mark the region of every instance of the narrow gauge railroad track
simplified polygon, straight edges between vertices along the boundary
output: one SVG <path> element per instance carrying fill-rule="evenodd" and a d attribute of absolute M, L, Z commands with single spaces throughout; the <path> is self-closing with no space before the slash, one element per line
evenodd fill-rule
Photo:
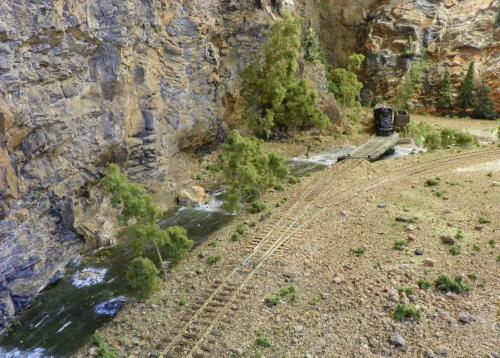
<path fill-rule="evenodd" d="M 299 198 L 292 204 L 285 208 L 268 223 L 264 226 L 265 234 L 256 233 L 258 243 L 250 254 L 230 273 L 221 279 L 216 280 L 211 287 L 213 291 L 206 297 L 199 301 L 192 307 L 195 311 L 186 322 L 179 328 L 177 332 L 166 338 L 171 341 L 161 352 L 160 357 L 179 357 L 183 356 L 200 358 L 207 357 L 211 350 L 211 345 L 215 344 L 215 338 L 210 338 L 211 334 L 218 334 L 214 329 L 219 323 L 230 323 L 230 319 L 224 317 L 229 309 L 238 309 L 233 305 L 239 298 L 243 299 L 249 292 L 248 283 L 262 266 L 277 251 L 291 238 L 299 233 L 301 229 L 315 223 L 317 218 L 333 207 L 347 200 L 385 184 L 396 181 L 402 178 L 422 173 L 437 168 L 442 169 L 461 160 L 487 157 L 500 158 L 500 149 L 492 149 L 458 154 L 450 157 L 441 158 L 400 168 L 368 180 L 357 187 L 348 189 L 336 194 L 335 198 L 329 196 L 334 187 L 330 185 L 332 177 L 331 172 L 337 175 L 359 164 L 363 160 L 351 159 L 324 171 L 318 180 L 310 184 Z M 324 197 L 326 205 L 322 206 L 314 201 L 320 197 Z M 306 215 L 311 209 L 315 209 L 311 216 Z"/>

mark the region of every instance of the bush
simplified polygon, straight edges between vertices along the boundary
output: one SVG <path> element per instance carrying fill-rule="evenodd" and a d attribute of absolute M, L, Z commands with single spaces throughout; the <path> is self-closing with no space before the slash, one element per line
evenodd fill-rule
<path fill-rule="evenodd" d="M 288 168 L 282 159 L 273 154 L 263 152 L 261 148 L 261 142 L 254 138 L 244 138 L 237 131 L 233 131 L 223 146 L 215 169 L 221 172 L 223 176 L 224 183 L 228 188 L 224 196 L 224 206 L 227 211 L 234 212 L 240 210 L 242 203 L 252 203 L 258 200 L 264 190 L 277 186 L 288 176 Z"/>
<path fill-rule="evenodd" d="M 256 345 L 263 348 L 269 348 L 272 346 L 271 342 L 265 337 L 260 335 L 256 338 Z"/>
<path fill-rule="evenodd" d="M 442 180 L 438 177 L 437 177 L 433 179 L 427 179 L 425 183 L 425 186 L 429 187 L 438 186 L 440 185 L 441 181 Z"/>
<path fill-rule="evenodd" d="M 451 253 L 454 256 L 456 256 L 460 254 L 461 252 L 461 246 L 457 245 L 455 245 L 449 248 L 450 255 Z"/>
<path fill-rule="evenodd" d="M 334 94 L 337 101 L 341 104 L 343 108 L 349 108 L 359 105 L 358 100 L 363 84 L 358 79 L 357 75 L 365 58 L 362 54 L 353 54 L 348 58 L 348 62 L 346 68 L 338 68 L 331 70 L 329 75 L 330 87 L 330 91 Z"/>
<path fill-rule="evenodd" d="M 449 114 L 453 108 L 453 103 L 452 86 L 449 73 L 447 70 L 444 75 L 441 83 L 441 87 L 439 93 L 438 103 L 438 107 L 441 111 L 443 115 Z"/>
<path fill-rule="evenodd" d="M 403 292 L 408 296 L 416 295 L 415 294 L 415 290 L 411 288 L 399 288 L 397 289 L 398 293 L 402 293 Z"/>
<path fill-rule="evenodd" d="M 470 291 L 470 287 L 466 285 L 462 282 L 462 277 L 458 276 L 453 279 L 445 275 L 441 275 L 434 281 L 434 286 L 439 290 L 445 292 L 453 292 L 459 294 L 466 293 Z"/>
<path fill-rule="evenodd" d="M 256 202 L 252 202 L 248 208 L 248 212 L 253 214 L 262 212 L 266 209 L 266 205 L 265 204 L 261 202 L 255 201 Z"/>
<path fill-rule="evenodd" d="M 193 245 L 193 241 L 188 238 L 186 229 L 182 227 L 176 226 L 172 226 L 163 231 L 165 231 L 167 235 L 168 239 L 163 244 L 167 251 L 167 255 L 173 262 L 177 262 L 183 259 L 187 256 Z"/>
<path fill-rule="evenodd" d="M 418 284 L 419 288 L 422 289 L 426 290 L 432 287 L 432 283 L 426 280 L 422 279 L 420 280 L 419 280 L 417 284 Z"/>
<path fill-rule="evenodd" d="M 399 321 L 402 321 L 408 319 L 419 319 L 421 315 L 421 310 L 417 308 L 413 305 L 407 304 L 398 304 L 393 314 L 393 318 Z"/>
<path fill-rule="evenodd" d="M 478 143 L 478 141 L 476 137 L 471 134 L 464 132 L 457 132 L 455 136 L 455 142 L 457 146 L 462 147 L 467 147 L 471 146 L 479 144 Z"/>
<path fill-rule="evenodd" d="M 127 223 L 129 219 L 134 218 L 138 220 L 138 222 L 153 222 L 157 220 L 160 214 L 160 212 L 154 205 L 151 198 L 142 186 L 138 184 L 130 183 L 126 175 L 122 173 L 118 165 L 114 164 L 110 164 L 107 174 L 102 183 L 106 189 L 112 193 L 112 204 L 115 206 L 121 206 L 121 216 L 122 222 Z"/>
<path fill-rule="evenodd" d="M 430 133 L 428 133 L 424 138 L 424 145 L 427 149 L 432 150 L 438 149 L 442 146 L 441 139 L 438 133 L 434 132 Z"/>
<path fill-rule="evenodd" d="M 153 292 L 157 290 L 160 286 L 159 272 L 152 261 L 146 258 L 138 257 L 132 261 L 127 269 L 126 278 L 131 287 L 137 294 L 137 296 L 144 299 L 150 297 Z"/>
<path fill-rule="evenodd" d="M 97 357 L 100 358 L 118 358 L 118 354 L 116 350 L 109 345 L 106 341 L 104 337 L 97 333 L 95 333 L 92 337 L 92 343 L 98 348 L 97 353 Z"/>
<path fill-rule="evenodd" d="M 305 53 L 304 58 L 309 61 L 315 63 L 326 63 L 325 55 L 322 50 L 320 44 L 318 37 L 314 30 L 311 28 L 309 28 L 304 37 L 303 44 L 304 51 Z"/>
<path fill-rule="evenodd" d="M 214 265 L 221 261 L 222 257 L 220 256 L 209 256 L 207 259 L 207 263 L 211 265 Z"/>
<path fill-rule="evenodd" d="M 396 250 L 402 251 L 408 244 L 408 241 L 403 239 L 399 240 L 396 240 L 393 245 L 393 249 Z"/>
<path fill-rule="evenodd" d="M 269 138 L 273 130 L 290 129 L 294 132 L 298 129 L 313 126 L 324 128 L 329 124 L 329 120 L 315 105 L 316 95 L 307 82 L 298 78 L 298 64 L 301 46 L 301 27 L 300 18 L 288 16 L 282 21 L 276 21 L 273 25 L 267 42 L 264 46 L 262 56 L 247 67 L 242 74 L 241 95 L 245 102 L 244 118 L 257 137 Z"/>

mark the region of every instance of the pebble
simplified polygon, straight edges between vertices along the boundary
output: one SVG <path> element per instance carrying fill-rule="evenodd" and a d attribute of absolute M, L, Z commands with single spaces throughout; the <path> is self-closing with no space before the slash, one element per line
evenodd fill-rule
<path fill-rule="evenodd" d="M 445 321 L 450 322 L 451 320 L 451 318 L 448 312 L 444 310 L 440 310 L 439 313 L 439 318 Z"/>
<path fill-rule="evenodd" d="M 349 217 L 349 213 L 345 210 L 342 210 L 341 213 L 342 215 L 347 217 L 348 215 Z"/>
<path fill-rule="evenodd" d="M 495 187 L 499 187 L 500 186 L 500 182 L 496 181 L 493 181 L 491 185 Z"/>
<path fill-rule="evenodd" d="M 447 292 L 445 295 L 446 298 L 455 300 L 458 299 L 458 295 L 452 292 Z"/>
<path fill-rule="evenodd" d="M 500 354 L 497 352 L 492 352 L 490 355 L 491 358 L 500 358 Z"/>
<path fill-rule="evenodd" d="M 341 275 L 337 276 L 332 280 L 337 284 L 340 284 L 344 282 L 344 277 Z"/>
<path fill-rule="evenodd" d="M 388 296 L 391 301 L 395 302 L 399 302 L 399 295 L 397 291 L 398 290 L 392 289 L 388 291 L 390 292 L 389 293 Z"/>
<path fill-rule="evenodd" d="M 304 326 L 302 325 L 296 325 L 294 329 L 295 333 L 299 333 L 303 332 L 304 328 Z"/>
<path fill-rule="evenodd" d="M 449 209 L 444 209 L 443 213 L 446 214 L 450 214 L 451 212 L 451 210 Z"/>
<path fill-rule="evenodd" d="M 444 347 L 445 346 L 441 346 L 437 348 L 434 351 L 435 354 L 441 357 L 448 357 L 449 351 L 448 353 L 448 348 Z"/>
<path fill-rule="evenodd" d="M 407 231 L 414 231 L 416 229 L 415 225 L 411 224 L 409 224 L 405 227 Z"/>
<path fill-rule="evenodd" d="M 376 206 L 379 208 L 386 208 L 386 204 L 382 203 L 381 203 Z"/>
<path fill-rule="evenodd" d="M 454 238 L 449 235 L 443 235 L 442 237 L 441 235 L 441 239 L 440 237 L 442 243 L 447 244 L 453 245 L 455 242 Z"/>
<path fill-rule="evenodd" d="M 472 323 L 473 319 L 471 315 L 469 313 L 465 312 L 464 312 L 459 315 L 458 321 L 465 324 Z"/>
<path fill-rule="evenodd" d="M 426 258 L 423 263 L 424 263 L 424 266 L 431 267 L 435 266 L 434 265 L 434 260 L 430 258 Z"/>
<path fill-rule="evenodd" d="M 313 358 L 313 354 L 309 352 L 306 353 L 306 358 Z"/>
<path fill-rule="evenodd" d="M 391 334 L 390 338 L 390 342 L 397 347 L 401 347 L 405 345 L 405 341 L 404 338 L 397 332 L 395 332 Z"/>
<path fill-rule="evenodd" d="M 423 249 L 416 249 L 415 251 L 415 255 L 416 255 L 420 256 L 424 254 L 424 253 Z"/>
<path fill-rule="evenodd" d="M 413 233 L 411 232 L 407 234 L 407 237 L 409 241 L 414 241 L 416 239 L 416 235 Z"/>

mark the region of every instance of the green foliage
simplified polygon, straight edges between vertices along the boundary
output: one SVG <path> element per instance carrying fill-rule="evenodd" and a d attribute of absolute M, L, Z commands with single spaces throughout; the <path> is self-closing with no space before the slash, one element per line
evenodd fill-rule
<path fill-rule="evenodd" d="M 220 256 L 209 256 L 207 259 L 207 263 L 211 265 L 214 265 L 221 261 L 222 257 Z"/>
<path fill-rule="evenodd" d="M 459 132 L 455 130 L 447 128 L 439 129 L 434 128 L 428 124 L 423 122 L 416 124 L 410 123 L 408 130 L 409 135 L 413 137 L 417 145 L 422 145 L 431 151 L 440 148 L 440 147 L 445 148 L 449 146 L 454 145 L 461 147 L 467 147 L 478 144 L 478 141 L 476 137 L 466 132 Z"/>
<path fill-rule="evenodd" d="M 121 207 L 121 213 L 123 222 L 126 224 L 130 218 L 135 218 L 139 222 L 152 222 L 156 221 L 160 214 L 159 210 L 154 205 L 151 198 L 142 186 L 138 184 L 130 183 L 125 174 L 121 172 L 119 166 L 115 164 L 111 164 L 108 169 L 107 176 L 103 179 L 102 183 L 106 189 L 112 193 L 112 205 Z"/>
<path fill-rule="evenodd" d="M 159 272 L 152 261 L 146 258 L 140 257 L 136 257 L 130 264 L 127 270 L 126 279 L 134 291 L 136 291 L 137 296 L 144 299 L 150 297 L 150 295 L 160 287 L 160 283 Z"/>
<path fill-rule="evenodd" d="M 494 99 L 490 95 L 491 89 L 485 82 L 484 77 L 481 82 L 481 86 L 479 88 L 477 92 L 477 98 L 475 106 L 475 117 L 479 118 L 490 119 L 496 119 L 496 105 Z"/>
<path fill-rule="evenodd" d="M 416 295 L 415 294 L 415 290 L 411 288 L 399 288 L 397 289 L 398 293 L 402 293 L 403 292 L 408 296 Z"/>
<path fill-rule="evenodd" d="M 315 63 L 325 63 L 326 61 L 325 56 L 321 48 L 319 40 L 317 35 L 313 29 L 309 28 L 305 34 L 303 42 L 303 46 L 305 53 L 304 58 L 309 61 Z"/>
<path fill-rule="evenodd" d="M 116 350 L 109 345 L 106 341 L 104 337 L 97 333 L 95 333 L 92 337 L 92 341 L 93 345 L 97 347 L 97 358 L 118 358 L 118 354 Z"/>
<path fill-rule="evenodd" d="M 461 252 L 461 246 L 457 245 L 455 245 L 449 248 L 450 255 L 451 253 L 454 256 L 456 256 L 460 254 Z"/>
<path fill-rule="evenodd" d="M 406 57 L 411 57 L 415 55 L 416 51 L 416 44 L 413 42 L 411 37 L 408 37 L 405 45 L 403 51 L 403 55 Z"/>
<path fill-rule="evenodd" d="M 271 296 L 266 298 L 264 302 L 268 307 L 272 307 L 276 306 L 280 303 L 281 299 L 277 295 L 273 295 Z"/>
<path fill-rule="evenodd" d="M 404 78 L 398 94 L 395 99 L 394 106 L 399 110 L 409 110 L 408 106 L 409 102 L 418 92 L 422 87 L 425 72 L 428 67 L 428 63 L 424 60 L 420 60 L 412 64 L 408 72 Z"/>
<path fill-rule="evenodd" d="M 422 279 L 417 282 L 417 283 L 420 289 L 422 289 L 426 290 L 432 287 L 432 283 L 426 280 Z"/>
<path fill-rule="evenodd" d="M 257 201 L 255 201 L 251 203 L 247 210 L 250 213 L 254 214 L 262 212 L 266 209 L 266 205 L 264 203 Z"/>
<path fill-rule="evenodd" d="M 474 62 L 471 62 L 469 66 L 468 70 L 462 84 L 457 100 L 457 105 L 461 110 L 461 115 L 465 115 L 467 109 L 471 108 L 474 104 Z"/>
<path fill-rule="evenodd" d="M 355 248 L 357 249 L 352 249 L 350 250 L 355 256 L 359 257 L 363 255 L 366 251 L 366 249 L 364 248 Z"/>
<path fill-rule="evenodd" d="M 272 345 L 268 338 L 264 337 L 266 336 L 259 335 L 256 339 L 255 344 L 259 347 L 266 348 L 270 348 Z"/>
<path fill-rule="evenodd" d="M 494 239 L 490 239 L 488 242 L 489 246 L 492 248 L 494 248 L 496 245 L 496 241 Z"/>
<path fill-rule="evenodd" d="M 277 293 L 271 296 L 266 298 L 264 302 L 268 307 L 272 307 L 276 306 L 283 300 L 296 301 L 298 298 L 298 293 L 295 288 L 294 286 L 285 286 L 280 289 Z"/>
<path fill-rule="evenodd" d="M 393 249 L 396 250 L 401 251 L 408 245 L 408 241 L 403 239 L 399 239 L 401 240 L 396 240 L 393 245 Z"/>
<path fill-rule="evenodd" d="M 444 115 L 449 114 L 453 107 L 453 99 L 452 90 L 453 90 L 450 78 L 449 72 L 447 70 L 443 76 L 439 93 L 438 103 L 438 107 Z"/>
<path fill-rule="evenodd" d="M 453 292 L 459 294 L 466 293 L 470 291 L 470 287 L 466 285 L 462 282 L 462 277 L 458 276 L 453 279 L 445 275 L 441 275 L 434 281 L 434 286 L 439 290 L 445 292 Z"/>
<path fill-rule="evenodd" d="M 188 254 L 194 242 L 188 238 L 186 229 L 178 226 L 170 227 L 166 229 L 161 229 L 157 223 L 140 224 L 135 230 L 138 241 L 142 244 L 136 244 L 136 247 L 142 246 L 143 248 L 145 242 L 150 241 L 159 247 L 163 247 L 166 251 L 168 257 L 175 263 L 185 258 Z M 142 255 L 142 250 L 138 252 Z"/>
<path fill-rule="evenodd" d="M 315 105 L 316 95 L 307 82 L 298 78 L 298 63 L 301 46 L 301 29 L 300 18 L 288 16 L 282 21 L 278 21 L 273 24 L 268 40 L 263 49 L 263 54 L 260 59 L 249 65 L 242 74 L 241 94 L 246 103 L 244 117 L 256 136 L 268 138 L 277 125 L 281 129 L 292 129 L 294 133 L 298 129 L 310 126 L 316 126 L 320 128 L 326 128 L 330 121 Z"/>
<path fill-rule="evenodd" d="M 282 159 L 271 153 L 266 153 L 261 150 L 261 142 L 254 138 L 244 138 L 237 131 L 233 131 L 223 146 L 216 168 L 222 173 L 223 177 L 224 183 L 228 188 L 224 197 L 224 206 L 226 210 L 232 212 L 239 211 L 243 202 L 256 202 L 260 197 L 263 191 L 276 186 L 288 176 L 288 168 Z"/>
<path fill-rule="evenodd" d="M 365 58 L 362 54 L 353 54 L 348 58 L 348 62 L 345 68 L 338 68 L 331 70 L 329 74 L 330 90 L 335 96 L 338 102 L 345 108 L 359 106 L 358 100 L 363 84 L 358 79 L 357 75 Z"/>
<path fill-rule="evenodd" d="M 472 273 L 470 274 L 468 274 L 467 277 L 472 281 L 477 281 L 478 277 L 476 274 Z"/>
<path fill-rule="evenodd" d="M 419 319 L 421 315 L 421 310 L 414 306 L 415 305 L 407 304 L 398 304 L 395 309 L 395 310 L 393 314 L 393 318 L 399 321 L 402 321 L 408 319 Z"/>
<path fill-rule="evenodd" d="M 440 185 L 441 181 L 442 180 L 438 177 L 435 178 L 427 179 L 425 183 L 425 186 L 429 187 L 438 186 Z"/>

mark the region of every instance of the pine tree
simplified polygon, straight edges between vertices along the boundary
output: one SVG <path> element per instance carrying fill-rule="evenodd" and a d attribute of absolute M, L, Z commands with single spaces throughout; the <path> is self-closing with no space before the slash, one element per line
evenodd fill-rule
<path fill-rule="evenodd" d="M 402 84 L 399 90 L 398 94 L 394 100 L 394 104 L 397 110 L 409 110 L 408 106 L 409 102 L 418 92 L 422 87 L 425 72 L 428 67 L 428 63 L 424 60 L 419 60 L 411 65 L 409 71 L 405 76 Z"/>
<path fill-rule="evenodd" d="M 461 90 L 460 90 L 457 101 L 457 105 L 461 110 L 461 114 L 464 115 L 469 108 L 473 107 L 474 101 L 474 62 L 471 62 L 468 69 L 467 73 L 462 84 Z"/>
<path fill-rule="evenodd" d="M 439 92 L 438 107 L 444 115 L 449 114 L 453 107 L 452 98 L 452 86 L 449 73 L 450 72 L 446 71 L 443 76 L 442 82 L 441 83 L 441 87 Z"/>
<path fill-rule="evenodd" d="M 256 136 L 268 139 L 275 128 L 296 130 L 306 126 L 317 126 L 324 129 L 329 123 L 328 119 L 315 105 L 315 93 L 306 81 L 298 78 L 298 66 L 301 47 L 301 23 L 299 18 L 287 16 L 283 21 L 278 21 L 273 25 L 267 42 L 264 46 L 262 58 L 249 65 L 242 73 L 241 95 L 245 101 L 245 107 L 244 118 Z M 290 113 L 285 106 L 291 102 L 306 108 L 303 112 L 304 116 L 299 121 L 294 113 Z"/>
<path fill-rule="evenodd" d="M 475 109 L 475 115 L 477 118 L 492 119 L 496 119 L 496 105 L 494 101 L 490 95 L 491 89 L 485 82 L 484 78 L 482 78 L 481 85 L 477 92 L 477 99 Z"/>

